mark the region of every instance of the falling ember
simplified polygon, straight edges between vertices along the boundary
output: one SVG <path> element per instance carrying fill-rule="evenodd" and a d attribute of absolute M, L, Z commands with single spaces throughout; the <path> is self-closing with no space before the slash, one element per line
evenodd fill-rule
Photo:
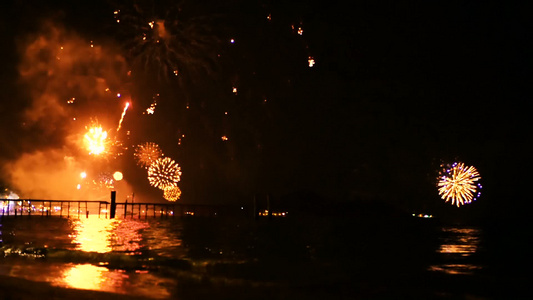
<path fill-rule="evenodd" d="M 234 94 L 237 94 L 237 87 L 233 87 L 233 89 L 232 90 Z"/>
<path fill-rule="evenodd" d="M 164 190 L 168 188 L 176 187 L 181 178 L 180 177 L 182 173 L 181 169 L 177 163 L 168 157 L 157 159 L 148 169 L 148 178 L 150 185 Z"/>
<path fill-rule="evenodd" d="M 228 137 L 227 136 L 222 136 L 221 138 L 223 141 L 227 141 L 228 139 Z"/>
<path fill-rule="evenodd" d="M 90 127 L 89 131 L 85 134 L 84 139 L 85 145 L 90 154 L 99 155 L 106 151 L 106 147 L 109 143 L 107 139 L 107 132 L 103 130 L 101 126 Z"/>
<path fill-rule="evenodd" d="M 475 167 L 471 166 L 466 166 L 462 163 L 454 163 L 451 167 L 447 168 L 442 171 L 437 185 L 438 187 L 439 194 L 444 201 L 448 203 L 451 199 L 451 204 L 459 206 L 461 205 L 468 204 L 476 200 L 480 195 L 481 184 L 478 182 L 481 178 L 479 173 Z"/>
<path fill-rule="evenodd" d="M 151 107 L 147 108 L 145 113 L 143 111 L 143 115 L 144 114 L 154 114 L 157 103 L 157 99 L 159 96 L 159 94 L 155 94 L 157 95 L 153 97 L 153 101 L 150 106 Z"/>
<path fill-rule="evenodd" d="M 127 110 L 130 104 L 129 102 L 126 102 L 126 104 L 123 111 L 122 115 L 117 128 L 117 133 L 120 130 L 121 126 L 122 123 Z"/>

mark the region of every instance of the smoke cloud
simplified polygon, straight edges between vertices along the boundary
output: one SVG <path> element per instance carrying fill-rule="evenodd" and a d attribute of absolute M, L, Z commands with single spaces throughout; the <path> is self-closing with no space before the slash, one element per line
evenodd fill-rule
<path fill-rule="evenodd" d="M 4 164 L 3 172 L 8 185 L 17 192 L 21 198 L 46 199 L 78 199 L 93 200 L 109 197 L 110 177 L 116 171 L 122 168 L 119 161 L 111 157 L 104 158 L 89 154 L 84 147 L 83 138 L 88 126 L 97 122 L 103 129 L 115 134 L 127 93 L 123 88 L 127 82 L 127 65 L 117 46 L 108 42 L 87 40 L 74 32 L 67 31 L 61 25 L 48 21 L 43 23 L 39 32 L 19 39 L 20 63 L 18 67 L 21 98 L 29 99 L 27 105 L 19 113 L 21 117 L 18 140 L 15 147 L 16 158 Z M 124 181 L 114 182 L 115 189 L 120 188 L 123 193 L 131 193 L 131 187 Z M 81 172 L 87 174 L 86 179 L 80 176 Z"/>

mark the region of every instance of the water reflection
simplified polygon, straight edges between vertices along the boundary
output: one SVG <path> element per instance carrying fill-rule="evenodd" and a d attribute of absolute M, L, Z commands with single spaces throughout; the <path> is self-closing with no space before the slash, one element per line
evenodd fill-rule
<path fill-rule="evenodd" d="M 167 277 L 167 273 L 154 272 L 147 265 L 153 264 L 159 266 L 159 260 L 186 258 L 189 247 L 183 243 L 183 224 L 178 220 L 148 219 L 114 219 L 100 218 L 94 214 L 87 218 L 74 219 L 68 218 L 7 218 L 0 222 L 1 230 L 5 235 L 0 234 L 4 253 L 11 253 L 0 261 L 0 274 L 36 281 L 44 281 L 60 287 L 104 291 L 123 294 L 145 296 L 151 298 L 168 298 L 177 285 L 176 278 Z M 46 253 L 47 259 L 36 259 L 26 253 Z"/>
<path fill-rule="evenodd" d="M 78 265 L 72 265 L 71 268 L 65 270 L 62 277 L 60 281 L 56 282 L 58 284 L 65 283 L 65 285 L 69 287 L 82 289 L 101 290 L 110 290 L 105 286 L 110 284 L 113 285 L 117 280 L 117 278 L 113 278 L 113 280 L 109 280 L 109 272 L 107 268 L 94 266 L 89 264 L 82 264 Z M 119 282 L 121 278 L 118 278 Z"/>
<path fill-rule="evenodd" d="M 63 272 L 61 276 L 56 276 L 52 283 L 55 286 L 81 289 L 102 291 L 123 294 L 128 294 L 158 299 L 164 299 L 170 296 L 168 288 L 174 284 L 169 279 L 159 278 L 150 273 L 136 271 L 134 272 L 128 272 L 121 270 L 110 270 L 106 268 L 88 264 L 69 264 L 67 268 L 63 268 Z"/>
<path fill-rule="evenodd" d="M 478 252 L 480 247 L 480 237 L 482 232 L 479 228 L 465 227 L 443 227 L 441 230 L 442 235 L 440 239 L 441 242 L 439 248 L 435 251 L 440 255 L 440 259 L 443 263 L 430 266 L 428 270 L 442 272 L 449 274 L 465 274 L 469 275 L 482 268 L 483 267 L 472 262 L 469 258 Z"/>
<path fill-rule="evenodd" d="M 146 222 L 130 220 L 126 222 L 123 220 L 98 218 L 96 215 L 91 217 L 78 219 L 72 222 L 72 233 L 70 236 L 72 239 L 72 243 L 76 245 L 75 249 L 87 252 L 93 252 L 104 253 L 114 251 L 136 251 L 141 247 L 140 242 L 142 238 L 140 231 L 149 226 Z"/>

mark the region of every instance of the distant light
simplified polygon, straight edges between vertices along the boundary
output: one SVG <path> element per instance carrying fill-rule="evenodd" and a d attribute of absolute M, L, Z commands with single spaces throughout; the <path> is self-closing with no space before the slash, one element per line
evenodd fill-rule
<path fill-rule="evenodd" d="M 81 178 L 86 178 L 87 176 L 86 172 L 81 172 L 80 175 Z"/>
<path fill-rule="evenodd" d="M 313 57 L 309 56 L 308 59 L 308 61 L 309 67 L 313 67 L 315 63 L 315 61 Z"/>
<path fill-rule="evenodd" d="M 234 38 L 230 39 L 230 43 L 232 43 L 232 44 L 236 41 L 233 39 Z"/>

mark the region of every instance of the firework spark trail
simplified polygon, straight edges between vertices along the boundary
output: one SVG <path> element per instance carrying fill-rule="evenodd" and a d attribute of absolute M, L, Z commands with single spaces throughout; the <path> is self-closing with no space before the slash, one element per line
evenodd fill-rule
<path fill-rule="evenodd" d="M 120 129 L 124 118 L 128 108 L 130 104 L 129 102 L 126 102 L 125 106 L 120 119 L 118 126 L 116 131 L 118 132 Z"/>
<path fill-rule="evenodd" d="M 482 186 L 478 183 L 476 184 L 481 178 L 479 173 L 474 166 L 465 167 L 463 163 L 454 163 L 450 169 L 445 170 L 444 174 L 439 178 L 438 187 L 439 194 L 444 201 L 448 203 L 451 199 L 451 204 L 459 206 L 461 205 L 468 204 L 475 200 L 480 196 L 480 192 L 476 190 Z"/>

